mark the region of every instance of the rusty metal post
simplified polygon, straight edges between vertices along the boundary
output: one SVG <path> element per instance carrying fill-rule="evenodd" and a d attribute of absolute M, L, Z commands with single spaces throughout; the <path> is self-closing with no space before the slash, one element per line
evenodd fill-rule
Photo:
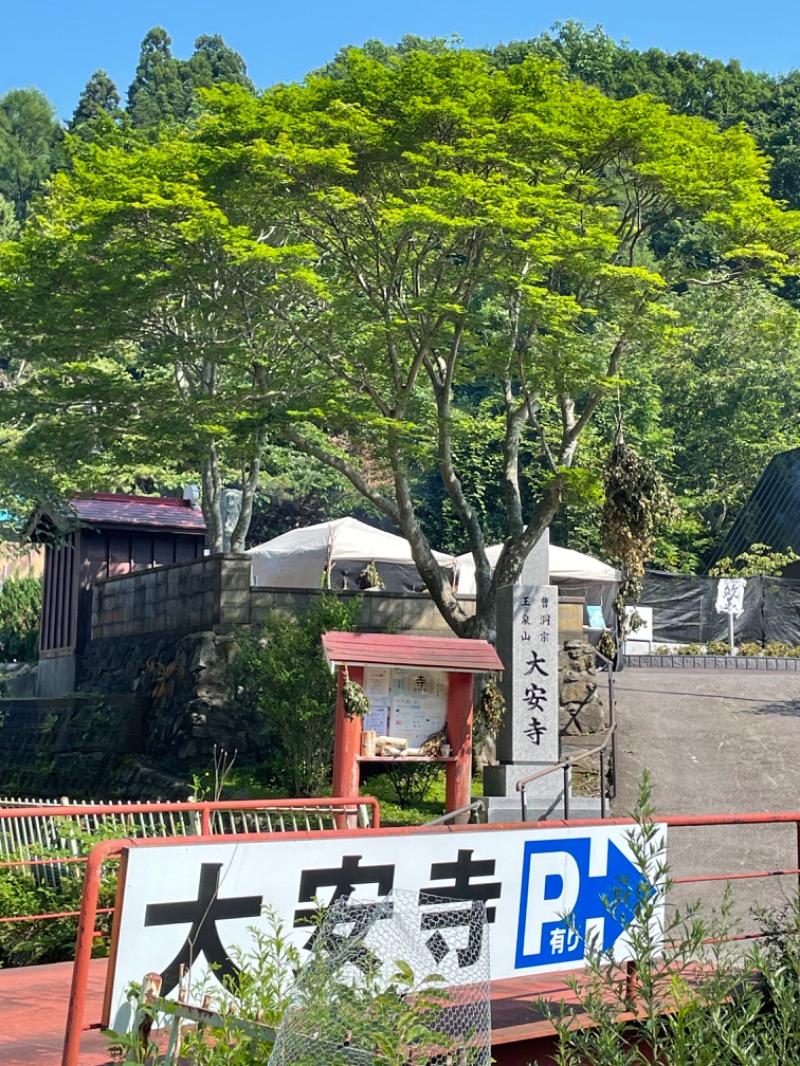
<path fill-rule="evenodd" d="M 110 856 L 120 851 L 121 842 L 117 840 L 101 841 L 91 849 L 87 860 L 76 942 L 75 954 L 62 1060 L 62 1066 L 77 1066 L 83 1027 L 88 980 L 103 863 Z"/>

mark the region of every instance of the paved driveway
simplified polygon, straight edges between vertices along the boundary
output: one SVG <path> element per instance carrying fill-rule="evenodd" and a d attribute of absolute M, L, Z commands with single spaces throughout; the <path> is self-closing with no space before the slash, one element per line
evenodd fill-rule
<path fill-rule="evenodd" d="M 615 813 L 624 814 L 634 806 L 643 769 L 650 770 L 653 780 L 653 796 L 658 813 L 669 814 L 800 811 L 800 673 L 628 668 L 618 675 L 619 784 Z M 711 829 L 671 829 L 669 859 L 672 877 L 797 869 L 797 828 L 790 826 L 723 827 Z M 734 882 L 734 910 L 750 932 L 755 926 L 748 913 L 753 906 L 782 907 L 795 895 L 797 876 L 757 879 L 740 878 Z M 724 882 L 699 886 L 682 886 L 673 894 L 676 902 L 701 897 L 706 908 L 720 904 Z"/>

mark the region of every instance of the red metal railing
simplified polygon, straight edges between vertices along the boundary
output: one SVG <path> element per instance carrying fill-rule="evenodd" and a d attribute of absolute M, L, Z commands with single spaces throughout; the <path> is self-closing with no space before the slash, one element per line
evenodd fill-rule
<path fill-rule="evenodd" d="M 79 917 L 74 968 L 62 1066 L 77 1066 L 82 1030 L 98 1027 L 98 1023 L 84 1025 L 86 992 L 96 916 L 99 912 L 97 905 L 104 862 L 118 856 L 124 848 L 157 847 L 175 843 L 174 839 L 105 840 L 92 849 L 87 861 L 82 904 Z M 655 819 L 658 823 L 667 825 L 670 829 L 715 828 L 762 825 L 795 825 L 794 844 L 797 864 L 793 867 L 725 874 L 712 873 L 670 878 L 673 885 L 795 876 L 800 881 L 800 812 L 770 814 L 731 814 L 699 816 L 668 816 Z M 573 828 L 616 825 L 632 826 L 636 823 L 629 818 L 561 821 L 555 820 L 526 824 L 525 829 L 553 829 L 561 826 Z M 452 826 L 408 827 L 391 830 L 377 830 L 379 834 L 450 833 L 483 831 L 492 832 L 509 826 L 481 826 L 458 825 Z M 269 834 L 229 834 L 225 839 L 234 842 L 253 842 L 268 839 Z M 201 844 L 213 843 L 221 838 L 213 836 L 194 837 L 191 842 Z M 313 834 L 303 832 L 289 834 L 289 839 L 308 840 Z M 761 934 L 725 937 L 730 940 L 750 939 Z M 354 832 L 335 830 L 332 835 L 344 835 L 352 839 Z"/>

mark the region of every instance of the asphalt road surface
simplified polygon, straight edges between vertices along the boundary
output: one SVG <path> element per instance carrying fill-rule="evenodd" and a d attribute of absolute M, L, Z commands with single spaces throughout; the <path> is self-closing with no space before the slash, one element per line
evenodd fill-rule
<path fill-rule="evenodd" d="M 667 815 L 708 815 L 750 812 L 800 812 L 800 672 L 767 671 L 627 668 L 618 675 L 618 794 L 613 813 L 626 814 L 635 806 L 643 770 L 651 772 L 656 813 Z M 741 925 L 740 932 L 750 933 L 758 926 L 750 912 L 757 907 L 782 908 L 796 899 L 798 875 L 750 879 L 741 874 L 798 868 L 798 830 L 794 822 L 787 825 L 728 826 L 669 829 L 668 856 L 671 878 L 733 874 L 733 912 Z M 721 904 L 725 880 L 677 886 L 670 896 L 676 905 L 701 898 L 706 915 Z"/>

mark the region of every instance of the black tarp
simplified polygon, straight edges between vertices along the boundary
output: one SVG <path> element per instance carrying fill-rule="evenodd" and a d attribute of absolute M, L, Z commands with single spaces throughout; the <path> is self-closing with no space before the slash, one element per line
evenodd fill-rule
<path fill-rule="evenodd" d="M 703 644 L 713 640 L 728 640 L 728 617 L 715 610 L 718 578 L 647 571 L 639 604 L 653 608 L 653 643 Z M 737 643 L 748 642 L 768 643 L 777 641 L 800 646 L 800 580 L 758 576 L 747 579 L 744 598 L 744 611 L 735 621 L 735 638 Z"/>

